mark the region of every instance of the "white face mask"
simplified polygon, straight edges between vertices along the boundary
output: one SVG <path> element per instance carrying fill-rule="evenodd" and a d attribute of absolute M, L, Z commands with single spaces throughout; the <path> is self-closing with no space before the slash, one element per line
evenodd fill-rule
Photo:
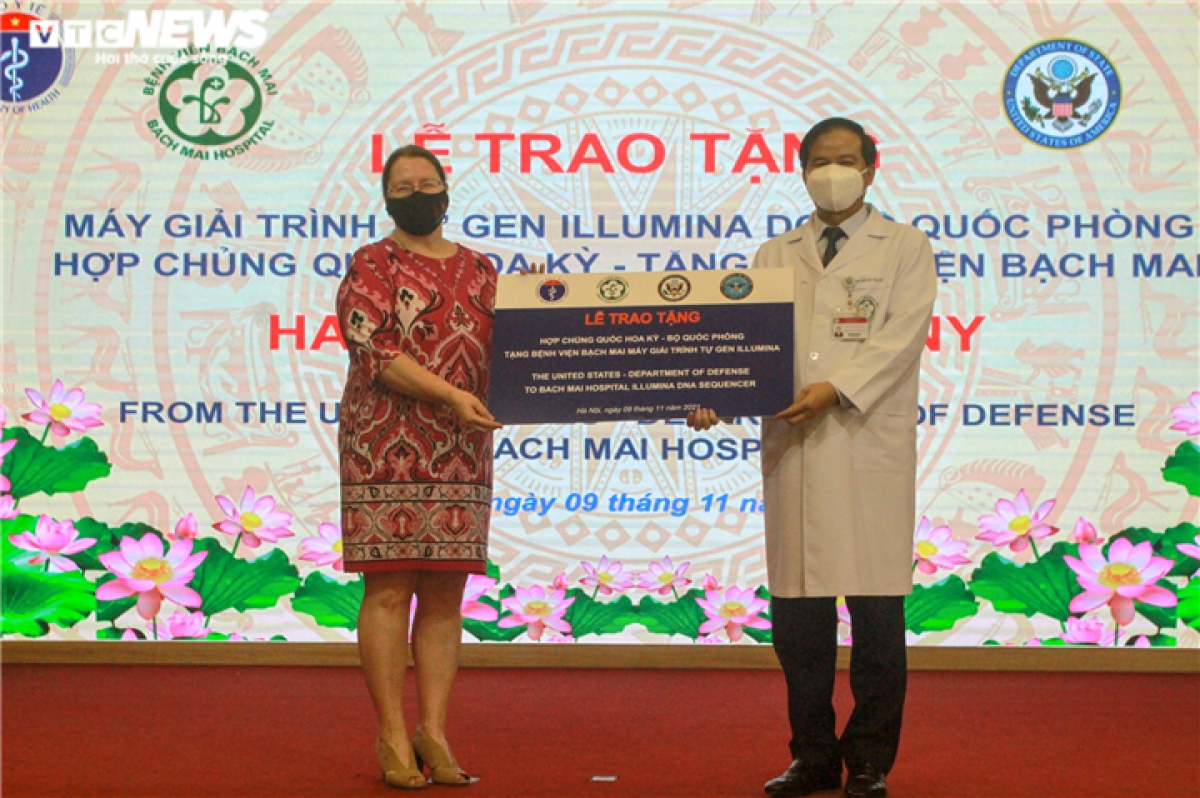
<path fill-rule="evenodd" d="M 864 170 L 860 172 L 849 167 L 837 164 L 828 164 L 810 172 L 806 180 L 807 189 L 815 205 L 820 209 L 837 213 L 850 208 L 865 193 Z"/>

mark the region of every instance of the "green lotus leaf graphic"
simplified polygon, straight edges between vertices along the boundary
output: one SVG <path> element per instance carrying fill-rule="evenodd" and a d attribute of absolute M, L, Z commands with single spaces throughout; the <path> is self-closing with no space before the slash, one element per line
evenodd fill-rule
<path fill-rule="evenodd" d="M 913 593 L 906 597 L 905 604 L 906 630 L 919 633 L 951 630 L 960 620 L 977 615 L 979 608 L 978 601 L 961 578 L 956 575 L 952 575 L 937 583 L 929 586 L 914 585 Z"/>
<path fill-rule="evenodd" d="M 0 470 L 12 483 L 10 494 L 18 501 L 37 492 L 49 495 L 76 492 L 84 489 L 91 481 L 108 476 L 111 471 L 111 465 L 107 457 L 90 437 L 83 437 L 60 449 L 40 442 L 22 427 L 9 427 L 4 430 L 3 441 L 15 439 L 19 442 L 4 458 Z"/>
<path fill-rule="evenodd" d="M 312 572 L 297 590 L 291 602 L 293 610 L 311 616 L 322 627 L 356 630 L 359 610 L 363 599 L 364 585 L 362 578 L 349 582 L 342 582 L 331 578 L 319 572 Z"/>
<path fill-rule="evenodd" d="M 284 550 L 276 549 L 268 554 L 253 560 L 237 559 L 213 539 L 196 540 L 195 550 L 205 550 L 209 554 L 196 570 L 196 575 L 189 585 L 203 597 L 202 612 L 209 617 L 228 609 L 243 611 L 251 609 L 267 609 L 275 606 L 281 598 L 294 592 L 301 584 L 296 566 L 292 564 Z"/>

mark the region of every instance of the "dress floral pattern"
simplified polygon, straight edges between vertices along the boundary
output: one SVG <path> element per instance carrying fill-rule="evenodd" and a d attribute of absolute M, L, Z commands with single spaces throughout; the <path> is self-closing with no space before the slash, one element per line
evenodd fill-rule
<path fill-rule="evenodd" d="M 488 527 L 491 513 L 492 434 L 462 427 L 451 409 L 398 393 L 384 386 L 378 378 L 391 361 L 402 353 L 453 385 L 486 401 L 497 273 L 486 258 L 461 246 L 453 256 L 443 260 L 411 252 L 389 237 L 356 251 L 336 297 L 339 322 L 349 349 L 350 366 L 340 412 L 339 439 L 344 567 L 346 571 L 413 570 L 455 570 L 485 574 Z"/>

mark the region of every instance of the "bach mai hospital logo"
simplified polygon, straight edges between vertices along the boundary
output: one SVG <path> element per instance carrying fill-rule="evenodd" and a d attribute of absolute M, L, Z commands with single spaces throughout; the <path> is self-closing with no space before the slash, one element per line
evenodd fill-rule
<path fill-rule="evenodd" d="M 267 98 L 277 93 L 274 77 L 257 58 L 246 51 L 192 47 L 181 51 L 182 59 L 157 66 L 144 81 L 143 93 L 156 97 L 158 116 L 146 123 L 159 142 L 170 151 L 199 160 L 226 160 L 241 154 L 265 139 L 274 125 L 274 120 L 263 120 L 264 106 Z"/>
<path fill-rule="evenodd" d="M 1108 58 L 1091 46 L 1075 40 L 1062 39 L 1038 43 L 1017 57 L 1006 74 L 1003 88 L 1004 104 L 1009 120 L 1021 134 L 1036 144 L 1054 149 L 1070 149 L 1090 143 L 1110 128 L 1118 113 L 1121 100 L 1121 84 L 1115 68 Z"/>
<path fill-rule="evenodd" d="M 49 21 L 32 13 L 6 12 L 0 18 L 0 113 L 9 114 L 30 112 L 50 104 L 59 97 L 61 88 L 69 82 L 74 66 L 74 51 L 60 46 L 35 46 L 34 37 L 38 36 L 39 23 Z"/>

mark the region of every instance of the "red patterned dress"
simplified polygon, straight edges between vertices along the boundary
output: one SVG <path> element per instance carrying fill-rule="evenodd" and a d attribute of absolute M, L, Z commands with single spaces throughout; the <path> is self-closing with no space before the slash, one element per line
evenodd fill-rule
<path fill-rule="evenodd" d="M 489 260 L 460 245 L 456 254 L 444 260 L 413 253 L 389 237 L 357 250 L 336 296 L 338 319 L 349 349 L 350 367 L 340 410 L 339 440 L 344 564 L 347 571 L 452 570 L 485 574 L 492 488 L 492 433 L 461 427 L 451 409 L 395 392 L 380 383 L 379 375 L 401 352 L 458 388 L 486 400 L 497 274 Z"/>

